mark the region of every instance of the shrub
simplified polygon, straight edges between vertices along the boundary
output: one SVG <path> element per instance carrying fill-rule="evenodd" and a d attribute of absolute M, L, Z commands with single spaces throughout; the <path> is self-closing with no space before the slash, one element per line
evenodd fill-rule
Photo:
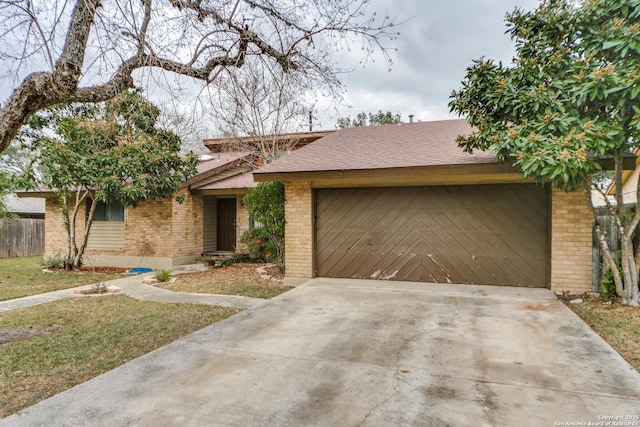
<path fill-rule="evenodd" d="M 44 257 L 43 256 L 42 265 L 46 268 L 63 268 L 64 264 L 64 257 L 59 253 L 55 253 L 48 256 Z"/>
<path fill-rule="evenodd" d="M 609 300 L 613 299 L 617 297 L 616 288 L 613 273 L 610 268 L 603 276 L 600 283 L 602 290 L 600 295 L 602 299 Z M 620 266 L 618 261 L 616 259 L 616 264 L 620 273 L 622 278 L 622 269 Z"/>
<path fill-rule="evenodd" d="M 160 270 L 156 275 L 156 279 L 160 282 L 165 282 L 169 279 L 171 275 L 171 271 L 169 270 Z"/>
<path fill-rule="evenodd" d="M 277 262 L 277 254 L 276 247 L 269 237 L 268 234 L 264 228 L 257 228 L 245 231 L 241 237 L 241 241 L 247 246 L 248 253 L 250 258 L 255 261 Z"/>

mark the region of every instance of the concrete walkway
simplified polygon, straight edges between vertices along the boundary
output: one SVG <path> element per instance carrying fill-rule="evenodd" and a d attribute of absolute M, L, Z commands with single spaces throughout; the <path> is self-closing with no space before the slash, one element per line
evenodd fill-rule
<path fill-rule="evenodd" d="M 143 278 L 149 275 L 134 275 L 104 282 L 107 286 L 116 286 L 121 289 L 122 293 L 136 299 L 160 302 L 193 303 L 214 305 L 226 307 L 251 308 L 263 304 L 266 300 L 257 298 L 229 295 L 221 295 L 175 292 L 142 283 Z M 78 295 L 74 291 L 81 289 L 88 289 L 93 285 L 82 285 L 82 286 L 0 302 L 0 312 L 20 308 L 32 306 Z"/>
<path fill-rule="evenodd" d="M 253 309 L 234 315 L 0 421 L 0 427 L 147 426 L 199 427 L 204 426 L 365 426 L 483 426 L 640 425 L 640 374 L 548 290 L 501 287 L 335 279 L 314 279 Z"/>

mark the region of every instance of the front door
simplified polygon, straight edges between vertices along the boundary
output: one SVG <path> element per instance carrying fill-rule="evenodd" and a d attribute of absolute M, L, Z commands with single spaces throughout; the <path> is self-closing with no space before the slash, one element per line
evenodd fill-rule
<path fill-rule="evenodd" d="M 217 250 L 222 251 L 234 251 L 236 244 L 236 232 L 235 228 L 236 210 L 236 198 L 217 198 Z"/>

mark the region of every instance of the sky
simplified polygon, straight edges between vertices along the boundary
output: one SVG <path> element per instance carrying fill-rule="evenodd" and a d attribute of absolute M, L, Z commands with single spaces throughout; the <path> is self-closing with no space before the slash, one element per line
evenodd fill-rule
<path fill-rule="evenodd" d="M 398 50 L 392 53 L 393 64 L 390 71 L 381 58 L 362 69 L 354 58 L 344 57 L 344 63 L 353 63 L 354 70 L 343 79 L 347 90 L 344 102 L 353 108 L 342 106 L 336 111 L 326 111 L 327 102 L 317 105 L 315 129 L 334 129 L 338 116 L 354 116 L 361 111 L 374 113 L 380 110 L 400 113 L 403 121 L 408 121 L 408 115 L 413 113 L 415 121 L 425 121 L 458 118 L 450 113 L 447 106 L 451 92 L 460 88 L 466 69 L 474 60 L 483 57 L 509 63 L 514 53 L 513 43 L 506 32 L 505 15 L 516 7 L 532 11 L 540 2 L 536 0 L 371 0 L 370 10 L 399 16 L 398 20 L 408 19 L 398 29 L 402 35 L 393 43 Z"/>
<path fill-rule="evenodd" d="M 368 12 L 377 12 L 378 16 L 388 14 L 397 22 L 402 22 L 396 29 L 401 33 L 398 39 L 386 44 L 394 50 L 389 51 L 393 62 L 391 70 L 380 54 L 374 56 L 375 62 L 368 62 L 364 68 L 358 63 L 361 58 L 359 48 L 339 53 L 338 62 L 342 68 L 354 70 L 342 76 L 345 89 L 343 103 L 338 106 L 325 99 L 320 99 L 314 107 L 313 130 L 335 129 L 338 117 L 355 117 L 359 112 L 374 113 L 380 110 L 400 113 L 403 121 L 409 121 L 409 114 L 413 114 L 415 122 L 456 118 L 449 111 L 447 106 L 451 92 L 460 88 L 466 69 L 474 61 L 482 56 L 509 63 L 514 53 L 513 43 L 506 33 L 505 15 L 516 7 L 531 11 L 539 4 L 539 0 L 368 0 Z M 137 82 L 146 87 L 148 96 L 155 102 L 166 97 L 172 103 L 195 104 L 194 98 L 202 88 L 181 87 L 180 79 L 165 72 L 160 79 L 166 84 L 160 85 L 177 89 L 163 95 L 163 89 L 153 89 L 156 72 L 148 72 L 145 78 Z M 0 102 L 6 100 L 12 90 L 3 80 L 0 84 Z M 196 139 L 218 136 L 214 128 L 198 132 Z M 299 125 L 301 131 L 308 128 L 306 120 Z"/>

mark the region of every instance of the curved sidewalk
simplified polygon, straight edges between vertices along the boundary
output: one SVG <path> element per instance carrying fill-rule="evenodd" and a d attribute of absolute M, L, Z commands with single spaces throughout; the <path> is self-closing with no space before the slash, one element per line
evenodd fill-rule
<path fill-rule="evenodd" d="M 144 275 L 134 275 L 108 281 L 104 283 L 109 286 L 116 286 L 121 289 L 121 293 L 136 299 L 159 302 L 206 304 L 226 307 L 249 308 L 259 306 L 268 300 L 263 299 L 231 295 L 206 294 L 175 292 L 142 283 Z M 14 299 L 0 302 L 0 312 L 41 304 L 73 296 L 83 296 L 75 293 L 76 290 L 89 288 L 93 285 L 83 285 L 77 287 Z"/>

